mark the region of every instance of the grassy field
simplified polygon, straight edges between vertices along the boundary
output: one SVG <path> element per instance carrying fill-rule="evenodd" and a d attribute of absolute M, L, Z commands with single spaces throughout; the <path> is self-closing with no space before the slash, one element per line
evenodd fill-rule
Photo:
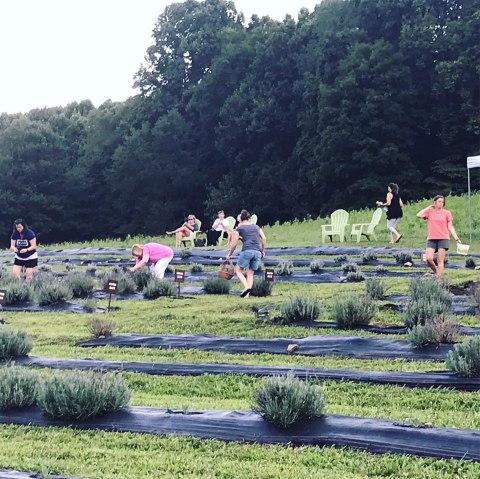
<path fill-rule="evenodd" d="M 262 225 L 261 217 L 258 222 L 263 226 L 268 242 L 268 246 L 274 247 L 291 246 L 318 246 L 321 242 L 320 225 L 329 223 L 329 218 L 325 218 L 298 220 L 274 225 Z M 446 208 L 452 212 L 456 229 L 463 242 L 471 245 L 471 251 L 480 253 L 480 193 L 474 193 L 472 197 L 472 242 L 469 238 L 469 227 L 468 196 L 450 196 L 446 198 Z M 404 216 L 399 225 L 398 229 L 403 235 L 400 246 L 418 248 L 424 248 L 426 240 L 426 222 L 416 217 L 417 212 L 433 202 L 429 199 L 406 204 L 404 208 Z M 132 244 L 150 241 L 156 241 L 174 246 L 175 242 L 174 238 L 161 236 L 132 236 L 127 238 L 115 238 L 104 240 L 96 240 L 86 243 L 63 243 L 44 246 L 51 248 L 106 247 L 130 248 Z M 369 242 L 363 237 L 360 245 L 385 246 L 389 240 L 385 217 L 384 215 L 381 222 L 376 231 L 379 242 Z M 350 211 L 349 224 L 360 223 L 369 223 L 375 208 L 367 209 Z M 358 244 L 350 241 L 346 244 Z M 208 223 L 203 221 L 206 228 Z M 338 245 L 338 241 L 332 244 Z"/>
<path fill-rule="evenodd" d="M 182 437 L 159 437 L 142 434 L 111 433 L 54 428 L 0 426 L 0 468 L 12 469 L 93 479 L 210 478 L 234 479 L 267 478 L 377 479 L 384 478 L 456 478 L 477 479 L 480 475 L 480 464 L 465 461 L 424 459 L 402 455 L 376 455 L 343 449 L 310 447 L 299 448 L 230 443 Z M 243 300 L 234 296 L 201 296 L 184 300 L 164 298 L 153 301 L 113 301 L 119 309 L 108 314 L 118 322 L 122 333 L 171 334 L 205 334 L 264 338 L 297 337 L 320 334 L 370 335 L 359 331 L 340 332 L 334 329 L 322 330 L 277 325 L 255 319 L 250 306 L 281 305 L 292 294 L 315 296 L 322 302 L 322 320 L 330 320 L 334 302 L 348 293 L 364 291 L 365 284 L 311 284 L 275 283 L 272 297 Z M 67 358 L 95 358 L 120 361 L 226 363 L 392 371 L 424 371 L 445 369 L 442 363 L 395 360 L 364 360 L 330 357 L 230 354 L 189 350 L 157 350 L 142 348 L 79 348 L 76 343 L 89 337 L 85 321 L 92 316 L 66 313 L 4 313 L 0 314 L 8 327 L 26 330 L 35 342 L 31 355 Z M 327 381 L 324 385 L 328 400 L 327 413 L 387 419 L 404 422 L 480 430 L 480 404 L 478 392 L 463 392 L 444 389 L 410 389 L 402 387 Z M 250 409 L 254 395 L 262 380 L 241 375 L 206 375 L 198 377 L 158 377 L 128 372 L 125 377 L 132 391 L 131 405 L 167 407 L 189 411 L 200 409 Z M 281 246 L 318 245 L 320 236 L 320 219 L 265 227 L 271 244 Z M 423 204 L 406 206 L 402 229 L 408 246 L 422 247 L 425 237 L 425 225 L 412 216 Z M 448 198 L 461 238 L 468 232 L 468 215 L 461 210 L 464 198 Z M 478 277 L 477 271 L 448 269 L 446 275 L 451 284 L 461 285 Z M 408 287 L 408 277 L 385 278 L 389 294 L 406 294 Z M 123 241 L 116 240 L 79 245 L 55 245 L 56 248 L 86 246 L 130 246 L 134 238 Z M 386 323 L 400 323 L 400 313 L 386 309 L 379 312 L 374 321 Z M 478 319 L 471 316 L 457 317 L 461 324 L 478 325 Z M 371 215 L 371 211 L 353 212 L 354 221 L 363 221 Z M 385 245 L 386 235 L 383 231 L 383 239 L 377 244 Z M 451 261 L 464 262 L 459 257 Z M 236 282 L 232 288 L 240 290 Z"/>

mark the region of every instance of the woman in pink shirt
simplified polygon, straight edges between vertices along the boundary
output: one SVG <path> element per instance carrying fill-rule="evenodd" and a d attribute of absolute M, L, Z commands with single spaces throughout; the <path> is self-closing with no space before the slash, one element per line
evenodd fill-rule
<path fill-rule="evenodd" d="M 453 225 L 453 217 L 450 211 L 445 209 L 445 200 L 444 196 L 438 195 L 434 197 L 434 204 L 427 207 L 418 212 L 416 216 L 425 219 L 428 223 L 428 232 L 426 252 L 426 259 L 427 263 L 438 279 L 442 278 L 444 267 L 445 255 L 449 248 L 449 242 L 451 233 L 457 243 L 461 243 Z M 434 253 L 437 253 L 437 266 L 434 261 Z"/>
<path fill-rule="evenodd" d="M 166 268 L 173 258 L 175 252 L 168 246 L 156 243 L 148 243 L 143 245 L 135 244 L 132 247 L 132 254 L 136 259 L 136 263 L 134 267 L 130 268 L 130 272 L 134 272 L 144 266 L 149 265 L 152 273 L 154 277 L 163 279 Z"/>

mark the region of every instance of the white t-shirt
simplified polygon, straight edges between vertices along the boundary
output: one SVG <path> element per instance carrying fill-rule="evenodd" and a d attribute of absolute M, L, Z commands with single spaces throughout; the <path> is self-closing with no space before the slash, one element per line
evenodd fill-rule
<path fill-rule="evenodd" d="M 226 219 L 220 220 L 218 217 L 214 222 L 212 226 L 212 229 L 216 231 L 224 231 L 229 225 L 228 221 Z"/>

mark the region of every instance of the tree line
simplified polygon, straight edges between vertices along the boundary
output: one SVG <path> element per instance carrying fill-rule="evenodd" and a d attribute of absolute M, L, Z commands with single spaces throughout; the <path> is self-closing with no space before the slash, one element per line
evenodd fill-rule
<path fill-rule="evenodd" d="M 97 108 L 88 99 L 63 107 L 36 109 L 26 114 L 1 114 L 0 119 L 0 234 L 7 242 L 14 218 L 25 217 L 43 241 L 70 241 L 135 234 L 159 234 L 179 224 L 190 211 L 209 224 L 219 208 L 233 215 L 244 207 L 257 214 L 262 224 L 326 214 L 337 208 L 360 208 L 370 206 L 385 192 L 387 182 L 399 183 L 403 199 L 416 199 L 434 194 L 465 192 L 465 157 L 480 152 L 480 10 L 478 0 L 324 0 L 311 12 L 301 9 L 296 20 L 287 15 L 282 22 L 254 15 L 248 23 L 229 0 L 188 0 L 170 5 L 158 17 L 143 64 L 133 79 L 140 93 L 124 102 L 106 102 Z"/>

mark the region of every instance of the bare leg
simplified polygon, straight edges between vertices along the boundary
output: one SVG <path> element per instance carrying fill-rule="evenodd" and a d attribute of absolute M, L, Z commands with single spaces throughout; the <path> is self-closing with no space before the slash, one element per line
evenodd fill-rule
<path fill-rule="evenodd" d="M 33 268 L 26 268 L 26 280 L 30 282 L 33 277 Z"/>
<path fill-rule="evenodd" d="M 16 278 L 20 278 L 21 277 L 22 267 L 23 266 L 15 265 L 13 267 L 13 274 Z"/>
<path fill-rule="evenodd" d="M 434 273 L 438 276 L 437 266 L 435 265 L 434 260 L 434 255 L 435 251 L 434 248 L 426 248 L 426 261 L 428 265 Z"/>
<path fill-rule="evenodd" d="M 248 289 L 252 289 L 254 280 L 254 271 L 250 269 L 248 269 L 247 272 L 247 287 Z M 249 295 L 245 296 L 248 297 L 248 296 Z"/>
<path fill-rule="evenodd" d="M 437 274 L 436 272 L 437 279 L 441 279 L 443 275 L 444 269 L 444 265 L 446 253 L 446 249 L 439 248 L 437 256 Z"/>
<path fill-rule="evenodd" d="M 236 272 L 237 276 L 242 284 L 245 290 L 249 288 L 247 281 L 247 279 L 245 276 L 243 272 L 243 269 L 237 265 L 236 268 Z M 248 276 L 248 271 L 250 270 L 247 270 L 247 274 Z"/>

